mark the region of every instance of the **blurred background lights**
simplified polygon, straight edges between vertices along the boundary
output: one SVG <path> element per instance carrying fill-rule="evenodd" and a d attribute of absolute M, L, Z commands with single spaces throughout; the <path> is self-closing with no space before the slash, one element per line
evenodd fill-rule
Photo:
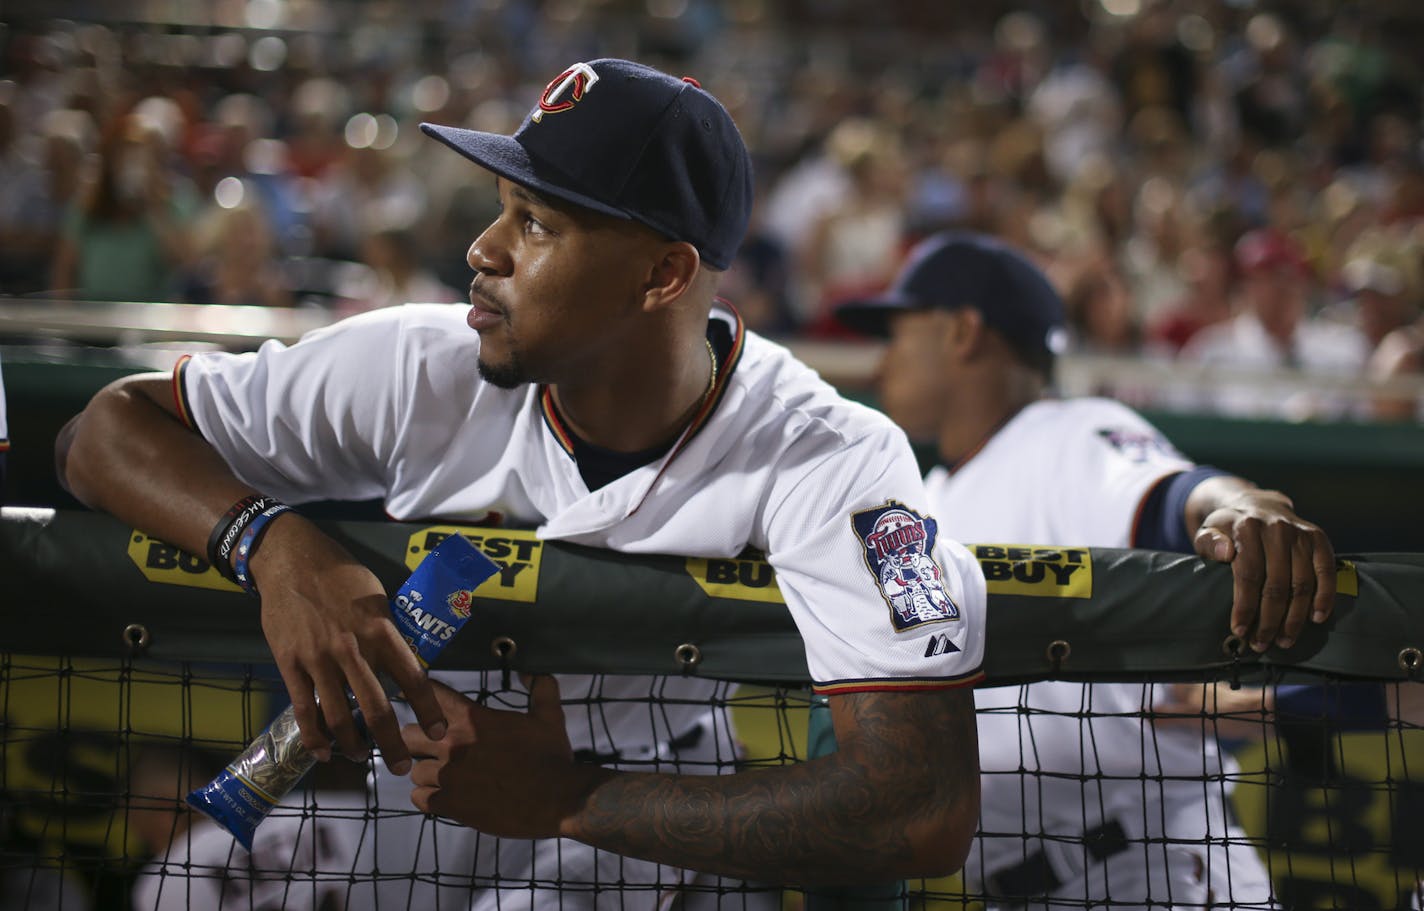
<path fill-rule="evenodd" d="M 1142 8 L 1141 0 L 1100 0 L 1100 4 L 1105 12 L 1112 16 L 1123 17 L 1130 17 L 1138 15 Z"/>
<path fill-rule="evenodd" d="M 381 114 L 374 117 L 375 132 L 370 144 L 371 148 L 377 150 L 389 149 L 396 141 L 399 135 L 399 127 L 395 118 L 388 114 Z"/>
<path fill-rule="evenodd" d="M 287 52 L 286 42 L 281 38 L 271 35 L 260 38 L 254 42 L 249 53 L 249 63 L 255 71 L 270 72 L 278 70 L 286 60 Z"/>
<path fill-rule="evenodd" d="M 347 145 L 354 149 L 363 149 L 371 147 L 377 138 L 379 128 L 375 117 L 369 113 L 364 112 L 353 115 L 347 122 L 344 131 L 344 138 Z"/>
<path fill-rule="evenodd" d="M 443 109 L 449 101 L 450 95 L 449 83 L 441 76 L 432 74 L 423 77 L 416 82 L 412 89 L 411 98 L 414 109 L 423 113 L 431 113 Z"/>
<path fill-rule="evenodd" d="M 248 0 L 244 14 L 247 26 L 257 29 L 272 29 L 281 27 L 285 23 L 286 13 L 285 4 L 280 0 Z"/>
<path fill-rule="evenodd" d="M 245 196 L 245 186 L 238 177 L 228 176 L 219 181 L 214 188 L 214 200 L 219 207 L 225 209 L 233 209 L 242 204 Z"/>

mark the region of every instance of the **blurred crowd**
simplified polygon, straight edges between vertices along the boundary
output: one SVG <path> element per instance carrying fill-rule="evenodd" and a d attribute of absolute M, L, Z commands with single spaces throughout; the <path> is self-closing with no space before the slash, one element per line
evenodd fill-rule
<path fill-rule="evenodd" d="M 948 227 L 990 232 L 1018 244 L 1041 264 L 1069 305 L 1068 352 L 1164 360 L 1212 371 L 1272 369 L 1323 376 L 1302 395 L 1245 382 L 1182 404 L 1240 415 L 1421 420 L 1424 400 L 1389 380 L 1424 373 L 1424 164 L 1419 47 L 1424 15 L 1409 4 L 1318 5 L 1237 0 L 1101 0 L 979 5 L 749 0 L 259 0 L 193 5 L 152 2 L 45 4 L 33 19 L 21 0 L 0 31 L 0 293 L 63 298 L 309 306 L 343 314 L 415 300 L 459 302 L 469 279 L 464 250 L 494 214 L 494 187 L 481 173 L 417 131 L 422 120 L 510 133 L 548 80 L 571 62 L 615 54 L 695 76 L 730 108 L 755 155 L 759 193 L 751 232 L 722 290 L 755 329 L 785 338 L 846 338 L 830 314 L 837 302 L 883 288 L 917 238 Z M 1330 378 L 1383 380 L 1385 391 L 1367 400 L 1328 394 Z"/>

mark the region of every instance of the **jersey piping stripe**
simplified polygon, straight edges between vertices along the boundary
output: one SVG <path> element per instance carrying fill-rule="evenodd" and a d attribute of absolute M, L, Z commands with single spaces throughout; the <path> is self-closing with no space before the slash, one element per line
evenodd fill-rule
<path fill-rule="evenodd" d="M 824 695 L 876 692 L 901 692 L 930 691 L 952 689 L 975 685 L 985 678 L 985 672 L 981 669 L 966 674 L 947 678 L 923 678 L 846 680 L 823 683 L 813 683 L 813 692 Z"/>
<path fill-rule="evenodd" d="M 717 383 L 694 415 L 679 441 L 665 461 L 665 468 L 702 428 L 724 395 L 736 365 L 744 349 L 745 333 L 744 323 L 738 312 L 728 304 L 722 302 L 735 317 L 735 327 L 731 347 L 726 357 L 719 362 Z M 540 391 L 539 402 L 542 416 L 546 425 L 564 451 L 570 458 L 574 458 L 574 447 L 572 437 L 558 414 L 553 398 L 551 386 L 543 386 Z"/>
<path fill-rule="evenodd" d="M 574 448 L 571 436 L 563 426 L 554 406 L 551 387 L 543 386 L 540 391 L 539 401 L 542 415 L 546 425 L 566 454 L 572 459 L 574 458 Z"/>
<path fill-rule="evenodd" d="M 172 386 L 176 410 L 179 418 L 187 428 L 196 432 L 198 429 L 193 419 L 184 381 L 184 374 L 193 355 L 183 355 L 175 365 L 172 378 Z"/>

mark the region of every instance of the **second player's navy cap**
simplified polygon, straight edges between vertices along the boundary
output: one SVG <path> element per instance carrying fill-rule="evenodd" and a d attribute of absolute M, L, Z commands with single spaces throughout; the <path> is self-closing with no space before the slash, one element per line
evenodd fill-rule
<path fill-rule="evenodd" d="M 887 335 L 890 317 L 905 311 L 972 307 L 982 313 L 985 324 L 995 329 L 1032 362 L 1040 365 L 1062 350 L 1065 339 L 1065 308 L 1061 297 L 1038 268 L 1017 251 L 995 238 L 966 232 L 945 232 L 931 236 L 914 247 L 890 291 L 879 297 L 848 302 L 836 308 L 836 317 L 855 330 L 878 336 Z"/>
<path fill-rule="evenodd" d="M 609 215 L 637 220 L 669 238 L 693 244 L 707 263 L 718 269 L 728 268 L 745 233 L 752 205 L 751 160 L 744 142 L 726 109 L 692 78 L 679 79 L 644 65 L 621 59 L 606 58 L 572 65 L 548 84 L 534 108 L 512 136 L 423 123 L 421 129 L 494 173 L 534 190 Z"/>

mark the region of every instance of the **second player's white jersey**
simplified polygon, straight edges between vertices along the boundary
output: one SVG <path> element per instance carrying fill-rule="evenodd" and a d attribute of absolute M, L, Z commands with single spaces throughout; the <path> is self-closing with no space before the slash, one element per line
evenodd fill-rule
<path fill-rule="evenodd" d="M 990 879 L 1040 854 L 1064 884 L 1058 894 L 1070 901 L 1092 896 L 1126 902 L 1171 896 L 1184 907 L 1203 894 L 1207 878 L 1224 897 L 1225 852 L 1188 845 L 1146 853 L 1140 840 L 1168 834 L 1185 842 L 1223 836 L 1226 830 L 1220 759 L 1215 742 L 1184 730 L 1159 730 L 1139 716 L 1152 702 L 1148 685 L 1045 682 L 1025 686 L 976 689 L 982 773 L 982 826 L 967 867 L 972 879 Z M 1113 400 L 1087 398 L 1039 401 L 1024 408 L 954 470 L 937 466 L 925 478 L 934 508 L 952 537 L 965 542 L 1131 547 L 1143 501 L 1158 482 L 1194 466 L 1142 417 Z M 1232 895 L 1236 900 L 1265 900 L 1265 874 L 1248 847 L 1231 853 Z M 1121 826 L 1123 836 L 1138 845 L 1103 863 L 1084 864 L 1083 835 L 1102 826 Z M 1162 782 L 1163 774 L 1185 780 Z"/>

